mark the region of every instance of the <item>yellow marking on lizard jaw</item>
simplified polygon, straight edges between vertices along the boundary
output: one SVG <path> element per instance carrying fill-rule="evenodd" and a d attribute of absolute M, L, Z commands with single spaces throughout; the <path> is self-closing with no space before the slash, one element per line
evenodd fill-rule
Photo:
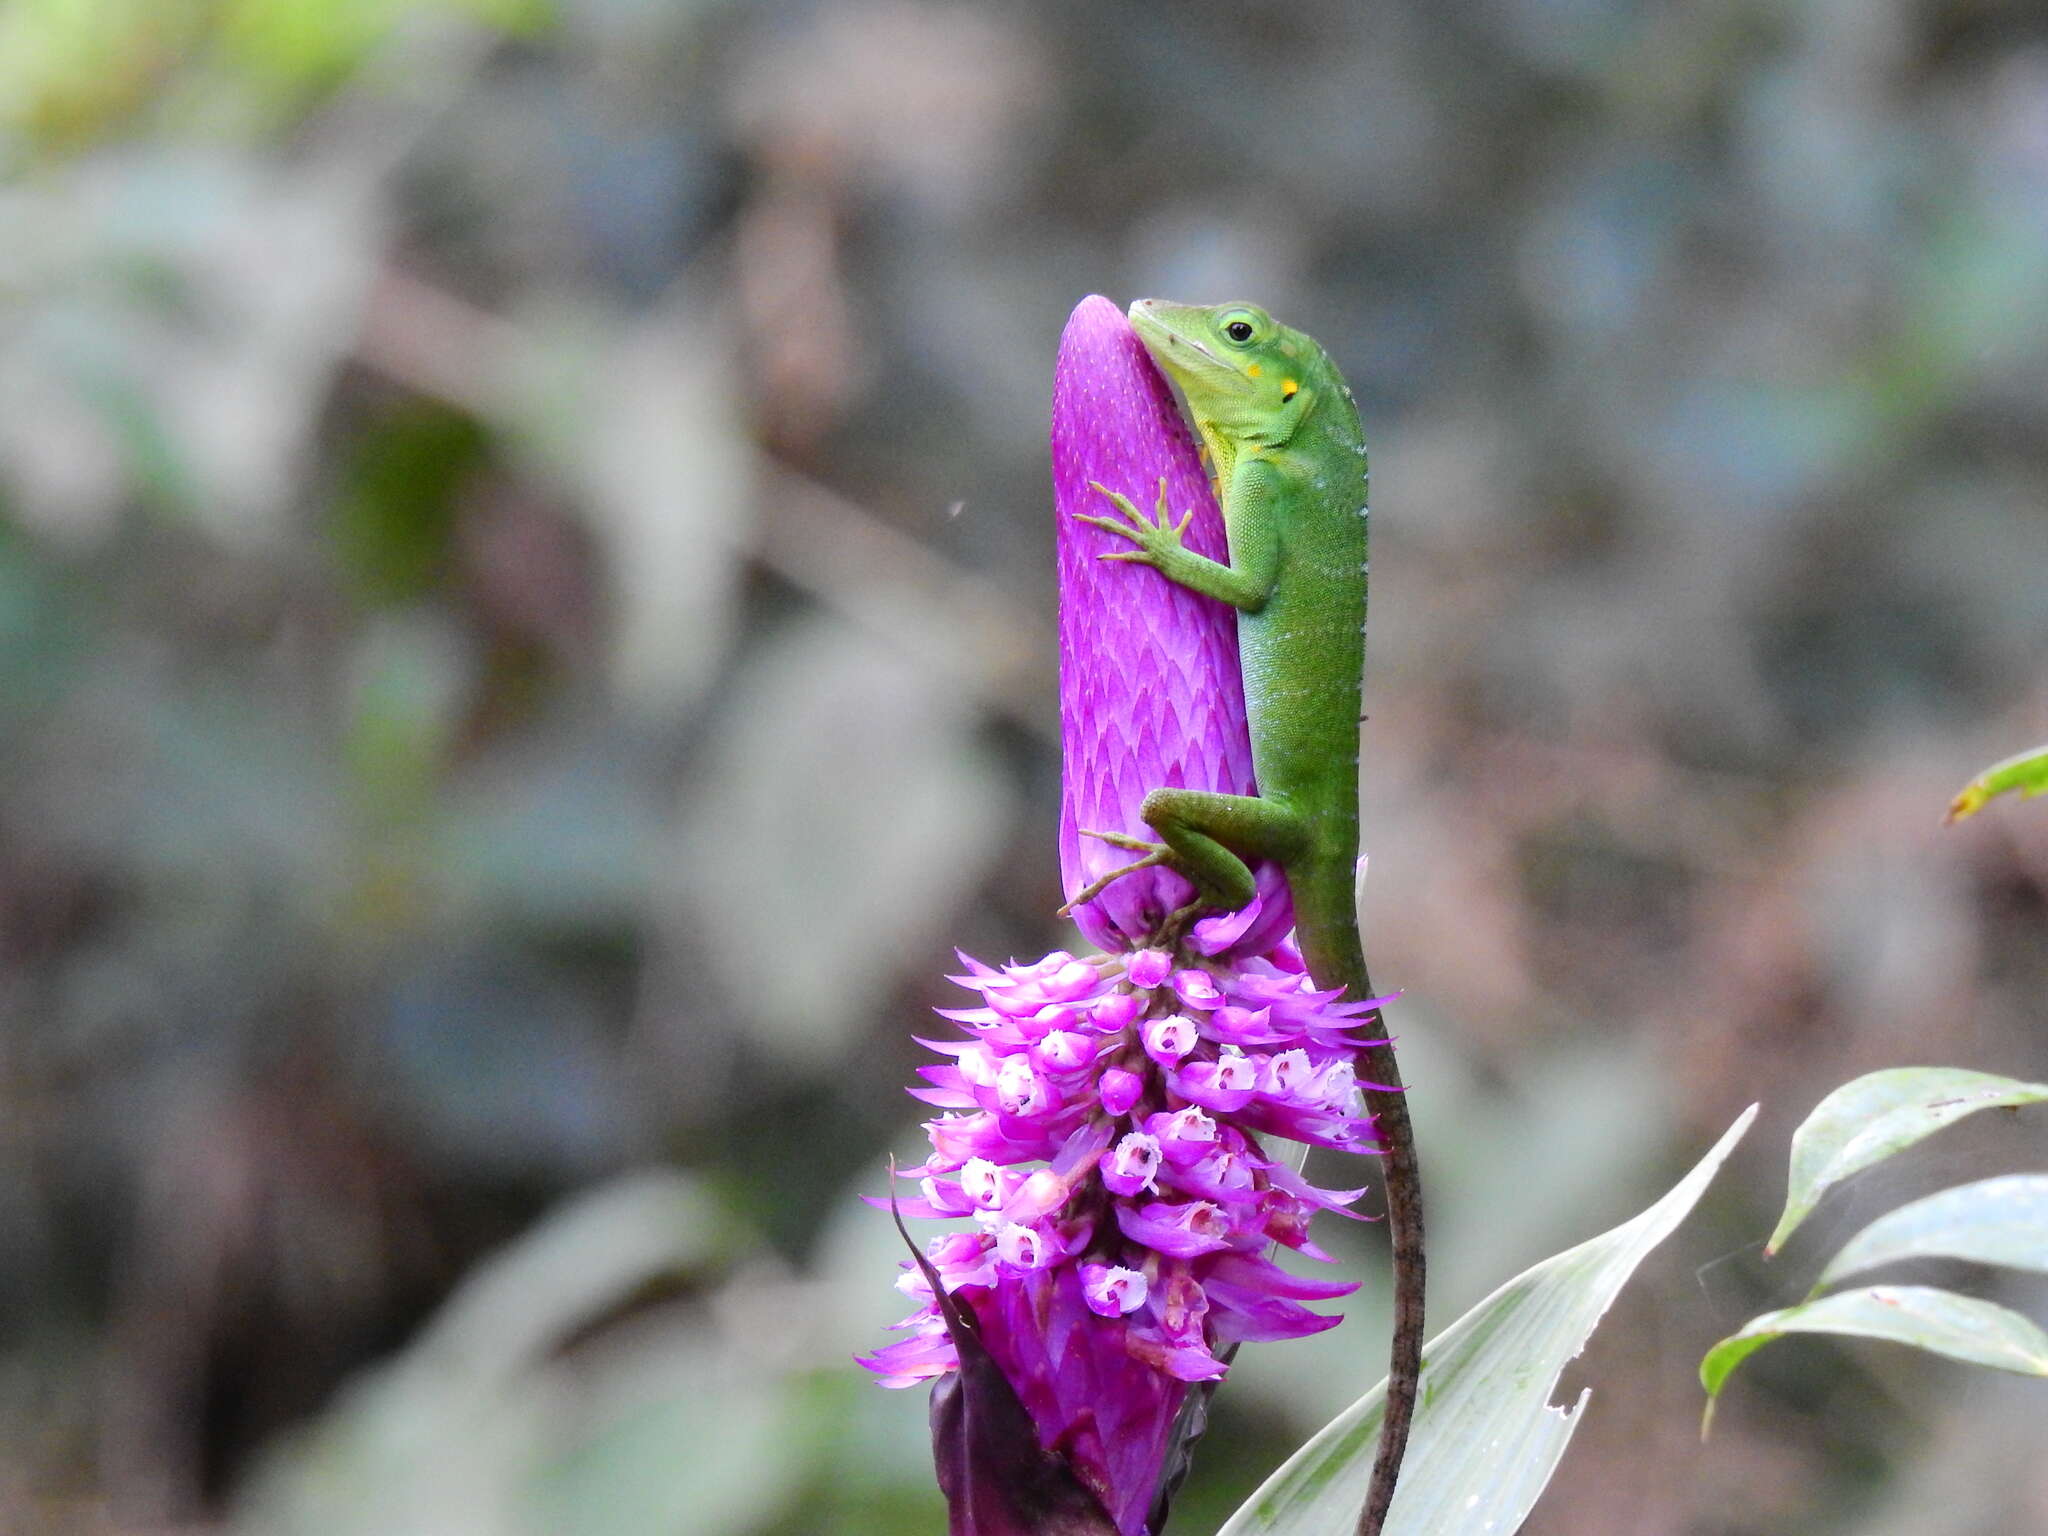
<path fill-rule="evenodd" d="M 1297 381 L 1291 378 L 1283 379 L 1281 397 L 1283 401 L 1290 400 L 1298 391 L 1300 386 Z"/>
<path fill-rule="evenodd" d="M 1261 377 L 1262 373 L 1261 365 L 1255 363 L 1251 363 L 1246 365 L 1245 371 L 1247 376 L 1255 379 Z"/>

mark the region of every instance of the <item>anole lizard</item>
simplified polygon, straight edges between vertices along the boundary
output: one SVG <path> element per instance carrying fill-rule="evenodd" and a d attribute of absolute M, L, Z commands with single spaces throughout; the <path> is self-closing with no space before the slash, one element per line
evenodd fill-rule
<path fill-rule="evenodd" d="M 1078 904 L 1130 869 L 1170 862 L 1198 887 L 1196 909 L 1242 907 L 1255 892 L 1249 861 L 1275 859 L 1287 877 L 1303 956 L 1316 983 L 1361 999 L 1373 996 L 1359 937 L 1354 880 L 1358 843 L 1359 733 L 1368 573 L 1367 452 L 1352 394 L 1320 344 L 1247 303 L 1202 307 L 1139 299 L 1128 317 L 1152 356 L 1183 393 L 1215 476 L 1227 528 L 1230 564 L 1221 564 L 1182 546 L 1191 513 L 1174 523 L 1161 482 L 1156 521 L 1143 516 L 1127 497 L 1099 486 L 1121 515 L 1083 519 L 1138 546 L 1103 557 L 1151 564 L 1173 581 L 1236 607 L 1257 796 L 1160 787 L 1147 795 L 1141 814 L 1162 842 L 1107 838 L 1146 856 L 1075 896 Z M 1391 1503 L 1416 1398 L 1424 1327 L 1424 1256 L 1421 1190 L 1410 1121 L 1391 1044 L 1380 1043 L 1366 1048 L 1367 1101 L 1382 1142 L 1394 1272 L 1394 1329 L 1381 1437 L 1357 1532 L 1378 1536 Z"/>

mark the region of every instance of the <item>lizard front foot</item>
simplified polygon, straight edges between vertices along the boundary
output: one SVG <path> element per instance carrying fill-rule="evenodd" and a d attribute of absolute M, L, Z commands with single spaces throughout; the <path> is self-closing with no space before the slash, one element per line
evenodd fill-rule
<path fill-rule="evenodd" d="M 1195 514 L 1191 509 L 1176 523 L 1171 521 L 1167 481 L 1161 477 L 1155 518 L 1147 519 L 1126 496 L 1109 490 L 1098 482 L 1090 482 L 1092 488 L 1109 499 L 1122 516 L 1114 517 L 1074 513 L 1078 520 L 1135 543 L 1137 549 L 1102 553 L 1100 559 L 1144 563 L 1160 568 L 1185 549 L 1185 536 Z"/>

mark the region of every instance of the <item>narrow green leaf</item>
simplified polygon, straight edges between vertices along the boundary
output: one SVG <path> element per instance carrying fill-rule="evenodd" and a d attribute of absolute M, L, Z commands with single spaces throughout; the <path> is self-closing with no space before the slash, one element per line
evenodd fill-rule
<path fill-rule="evenodd" d="M 1930 1287 L 1879 1286 L 1841 1293 L 1757 1317 L 1711 1349 L 1701 1363 L 1701 1379 L 1712 1404 L 1735 1367 L 1762 1346 L 1789 1333 L 1812 1333 L 1875 1338 L 1906 1344 L 1964 1362 L 2035 1376 L 2048 1376 L 2048 1335 L 2027 1318 L 1993 1303 Z"/>
<path fill-rule="evenodd" d="M 1875 1072 L 1849 1082 L 1827 1096 L 1792 1137 L 1788 1197 L 1781 1219 L 1766 1246 L 1766 1255 L 1774 1255 L 1831 1186 L 1979 1110 L 2048 1102 L 2048 1085 L 1954 1068 L 1899 1068 Z"/>
<path fill-rule="evenodd" d="M 1425 1352 L 1420 1401 L 1386 1536 L 1507 1536 L 1520 1526 L 1556 1469 L 1589 1392 L 1569 1407 L 1551 1405 L 1550 1396 L 1565 1365 L 1575 1357 L 1636 1266 L 1684 1218 L 1756 1115 L 1752 1106 L 1684 1179 L 1650 1208 L 1620 1227 L 1540 1263 L 1497 1290 L 1432 1341 Z M 1350 1536 L 1363 1500 L 1380 1426 L 1384 1381 L 1301 1447 L 1228 1521 L 1218 1536 Z"/>
<path fill-rule="evenodd" d="M 1993 765 L 1975 778 L 1954 797 L 1944 819 L 1946 825 L 1973 815 L 1991 799 L 2008 792 L 2017 792 L 2022 799 L 2048 792 L 2048 743 L 2040 747 L 2011 757 Z"/>
<path fill-rule="evenodd" d="M 1938 1192 L 1882 1216 L 1863 1229 L 1826 1266 L 1815 1289 L 1823 1288 L 1845 1277 L 1886 1264 L 1914 1258 L 1950 1258 L 2048 1273 L 2048 1174 L 2017 1174 L 2000 1176 Z"/>

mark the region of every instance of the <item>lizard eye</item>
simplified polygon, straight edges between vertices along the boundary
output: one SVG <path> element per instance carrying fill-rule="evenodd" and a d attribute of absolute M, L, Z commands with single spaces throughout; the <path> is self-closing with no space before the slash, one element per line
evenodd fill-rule
<path fill-rule="evenodd" d="M 1239 319 L 1227 323 L 1224 327 L 1225 334 L 1232 340 L 1241 343 L 1248 342 L 1254 334 L 1254 327 L 1247 321 Z"/>

